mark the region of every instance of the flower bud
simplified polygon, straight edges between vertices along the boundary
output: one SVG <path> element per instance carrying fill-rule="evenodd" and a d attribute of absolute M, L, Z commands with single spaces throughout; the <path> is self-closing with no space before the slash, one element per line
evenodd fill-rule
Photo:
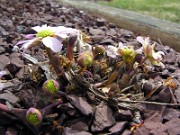
<path fill-rule="evenodd" d="M 31 107 L 31 109 L 30 107 L 26 114 L 26 120 L 32 125 L 39 125 L 37 124 L 41 123 L 42 119 L 42 115 L 40 111 L 38 109 L 34 108 Z"/>
<path fill-rule="evenodd" d="M 142 62 L 143 56 L 142 54 L 136 54 L 135 59 L 136 62 L 141 63 Z"/>
<path fill-rule="evenodd" d="M 78 56 L 77 61 L 78 65 L 82 67 L 83 68 L 85 68 L 91 66 L 91 65 L 93 61 L 93 60 L 92 56 L 90 52 L 86 52 L 82 53 Z"/>
<path fill-rule="evenodd" d="M 104 53 L 105 52 L 105 48 L 101 45 L 99 45 L 95 47 L 95 51 L 94 49 L 96 55 L 100 54 L 98 55 L 100 55 Z"/>
<path fill-rule="evenodd" d="M 44 92 L 50 94 L 55 94 L 59 89 L 59 83 L 57 81 L 50 79 L 46 81 L 45 81 L 43 85 L 43 87 L 42 87 Z"/>
<path fill-rule="evenodd" d="M 73 47 L 77 40 L 77 35 L 69 35 L 71 36 L 67 39 L 68 45 L 69 45 Z"/>

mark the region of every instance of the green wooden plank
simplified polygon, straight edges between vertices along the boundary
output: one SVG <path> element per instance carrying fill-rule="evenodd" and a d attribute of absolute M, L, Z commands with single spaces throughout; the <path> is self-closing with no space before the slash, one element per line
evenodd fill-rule
<path fill-rule="evenodd" d="M 143 34 L 145 36 L 149 36 L 154 40 L 158 41 L 159 40 L 164 44 L 169 46 L 180 52 L 180 25 L 178 24 L 166 21 L 151 17 L 143 15 L 129 11 L 124 10 L 107 6 L 100 5 L 96 3 L 88 1 L 68 0 L 56 0 L 64 4 L 70 5 L 81 10 L 85 10 L 94 15 L 106 18 L 109 22 L 113 22 L 114 23 L 120 27 L 139 33 Z"/>

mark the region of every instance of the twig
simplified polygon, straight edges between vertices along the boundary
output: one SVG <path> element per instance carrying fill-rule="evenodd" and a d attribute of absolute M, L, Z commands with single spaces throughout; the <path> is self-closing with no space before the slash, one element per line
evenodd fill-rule
<path fill-rule="evenodd" d="M 143 101 L 138 101 L 126 100 L 118 99 L 118 102 L 122 102 L 131 103 L 135 103 L 148 104 L 155 105 L 168 106 L 175 106 L 173 107 L 177 106 L 180 106 L 180 104 L 166 103 L 155 102 Z"/>
<path fill-rule="evenodd" d="M 177 103 L 176 99 L 170 86 L 169 89 L 172 99 L 172 102 Z"/>
<path fill-rule="evenodd" d="M 104 101 L 108 101 L 108 98 L 104 96 L 102 96 L 102 95 L 97 93 L 97 91 L 95 91 L 96 87 L 95 89 L 92 85 L 89 89 L 90 91 L 98 97 L 104 100 Z"/>
<path fill-rule="evenodd" d="M 134 87 L 134 85 L 130 85 L 132 86 L 129 86 L 125 88 L 120 91 L 121 93 L 125 92 L 130 89 Z"/>

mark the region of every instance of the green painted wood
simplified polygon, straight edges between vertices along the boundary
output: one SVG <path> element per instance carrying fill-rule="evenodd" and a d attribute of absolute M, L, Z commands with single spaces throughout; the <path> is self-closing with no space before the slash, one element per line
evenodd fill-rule
<path fill-rule="evenodd" d="M 55 0 L 62 3 L 68 5 L 72 6 L 81 10 L 87 11 L 91 14 L 97 16 L 103 17 L 107 19 L 110 22 L 114 23 L 120 27 L 123 28 L 130 30 L 136 33 L 140 33 L 145 36 L 149 36 L 154 40 L 158 41 L 159 40 L 165 45 L 167 45 L 173 48 L 177 51 L 180 52 L 180 24 L 178 24 L 158 19 L 143 15 L 138 14 L 133 12 L 115 8 L 107 6 L 103 6 L 93 2 L 88 1 L 74 0 Z"/>

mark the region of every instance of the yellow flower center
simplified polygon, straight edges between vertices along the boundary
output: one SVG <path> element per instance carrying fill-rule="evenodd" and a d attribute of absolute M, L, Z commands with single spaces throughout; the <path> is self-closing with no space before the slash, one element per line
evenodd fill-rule
<path fill-rule="evenodd" d="M 129 63 L 131 63 L 133 60 L 136 54 L 133 47 L 132 46 L 128 46 L 126 47 L 120 48 L 118 49 L 118 53 L 121 54 L 124 60 L 125 61 Z"/>
<path fill-rule="evenodd" d="M 49 36 L 53 36 L 55 34 L 50 30 L 43 30 L 39 31 L 36 35 L 36 37 L 40 37 L 44 38 Z"/>

